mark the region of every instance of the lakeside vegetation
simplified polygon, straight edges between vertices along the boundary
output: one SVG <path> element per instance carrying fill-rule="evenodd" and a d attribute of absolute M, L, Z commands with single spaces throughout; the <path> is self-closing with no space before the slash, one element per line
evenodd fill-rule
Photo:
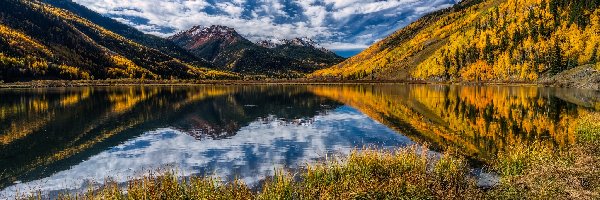
<path fill-rule="evenodd" d="M 98 188 L 89 188 L 87 192 L 80 194 L 63 193 L 56 198 L 61 199 L 227 199 L 549 199 L 600 199 L 600 122 L 600 114 L 595 112 L 583 113 L 576 127 L 577 143 L 562 149 L 553 149 L 542 143 L 527 145 L 517 143 L 499 153 L 497 161 L 488 164 L 500 177 L 500 183 L 490 188 L 482 188 L 477 186 L 475 177 L 471 176 L 469 163 L 458 154 L 449 151 L 438 157 L 429 155 L 425 149 L 417 146 L 388 151 L 373 149 L 354 150 L 349 156 L 307 166 L 303 171 L 293 174 L 281 170 L 269 178 L 258 188 L 252 188 L 239 180 L 225 182 L 209 176 L 203 177 L 178 178 L 177 174 L 172 172 L 152 174 L 130 180 L 125 186 L 110 181 Z M 22 195 L 26 199 L 41 199 L 42 195 Z"/>

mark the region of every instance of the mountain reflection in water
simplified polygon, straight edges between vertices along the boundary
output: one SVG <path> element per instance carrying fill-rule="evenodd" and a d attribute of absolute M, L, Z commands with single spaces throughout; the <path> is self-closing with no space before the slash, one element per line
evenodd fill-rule
<path fill-rule="evenodd" d="M 574 129 L 580 116 L 597 111 L 600 107 L 598 92 L 531 87 L 488 86 L 382 85 L 226 86 L 162 87 L 148 86 L 53 89 L 0 90 L 0 188 L 4 188 L 0 195 L 10 195 L 17 189 L 22 192 L 31 189 L 47 192 L 67 188 L 76 189 L 86 185 L 92 180 L 101 181 L 109 175 L 121 182 L 146 171 L 169 165 L 181 171 L 182 175 L 213 174 L 226 178 L 239 177 L 252 184 L 269 175 L 278 167 L 295 169 L 333 153 L 346 153 L 352 149 L 372 145 L 383 148 L 403 147 L 414 142 L 428 143 L 433 150 L 458 149 L 472 160 L 484 163 L 492 162 L 497 152 L 515 143 L 543 142 L 558 148 L 571 144 L 575 141 Z"/>

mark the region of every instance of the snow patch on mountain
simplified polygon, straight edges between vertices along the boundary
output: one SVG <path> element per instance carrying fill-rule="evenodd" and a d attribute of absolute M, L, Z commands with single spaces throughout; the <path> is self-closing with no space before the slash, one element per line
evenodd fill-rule
<path fill-rule="evenodd" d="M 263 47 L 272 49 L 284 46 L 296 46 L 314 48 L 328 53 L 332 51 L 325 48 L 317 43 L 311 39 L 306 37 L 300 37 L 302 38 L 284 39 L 273 39 L 256 42 L 256 44 Z"/>

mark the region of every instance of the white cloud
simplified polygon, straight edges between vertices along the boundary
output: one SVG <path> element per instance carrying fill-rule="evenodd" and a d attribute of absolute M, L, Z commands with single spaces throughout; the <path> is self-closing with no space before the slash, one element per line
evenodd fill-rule
<path fill-rule="evenodd" d="M 100 13 L 117 18 L 120 21 L 133 26 L 145 32 L 162 36 L 167 36 L 179 31 L 186 30 L 195 25 L 226 25 L 234 28 L 243 35 L 254 41 L 265 39 L 303 37 L 311 38 L 334 49 L 365 47 L 406 25 L 426 13 L 450 6 L 459 0 L 291 0 L 226 0 L 215 3 L 205 0 L 73 0 Z M 341 46 L 331 46 L 337 44 Z"/>
<path fill-rule="evenodd" d="M 365 44 L 355 43 L 349 43 L 337 42 L 334 42 L 330 43 L 324 43 L 321 45 L 327 49 L 334 50 L 344 50 L 363 49 L 368 48 L 369 45 Z"/>

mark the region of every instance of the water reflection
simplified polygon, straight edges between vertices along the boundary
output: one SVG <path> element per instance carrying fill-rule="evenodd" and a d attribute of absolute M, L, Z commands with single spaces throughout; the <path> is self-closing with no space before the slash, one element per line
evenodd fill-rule
<path fill-rule="evenodd" d="M 101 180 L 109 175 L 124 180 L 138 172 L 168 164 L 175 166 L 188 174 L 215 173 L 224 177 L 240 176 L 250 182 L 255 182 L 279 167 L 294 168 L 333 152 L 346 152 L 350 149 L 367 145 L 386 147 L 404 146 L 416 142 L 429 144 L 432 149 L 439 151 L 449 148 L 457 149 L 473 160 L 485 163 L 492 161 L 498 151 L 512 144 L 541 141 L 560 148 L 575 142 L 574 130 L 580 116 L 600 109 L 599 96 L 597 91 L 567 90 L 531 87 L 399 85 L 391 85 L 233 86 L 157 87 L 123 87 L 56 89 L 0 90 L 0 186 L 5 194 L 31 186 L 48 191 L 64 188 L 77 188 L 87 184 L 88 180 Z"/>
<path fill-rule="evenodd" d="M 457 86 L 407 85 L 403 86 L 393 85 L 352 85 L 335 87 L 314 87 L 310 90 L 319 95 L 331 98 L 358 109 L 372 118 L 393 128 L 417 141 L 432 144 L 436 149 L 456 148 L 473 159 L 486 162 L 491 162 L 498 151 L 512 144 L 519 143 L 530 143 L 536 141 L 542 141 L 558 147 L 569 145 L 575 142 L 574 130 L 577 124 L 581 113 L 590 112 L 595 112 L 600 100 L 598 91 L 555 89 L 551 88 L 496 86 Z"/>
<path fill-rule="evenodd" d="M 58 190 L 84 188 L 109 176 L 120 182 L 124 182 L 129 178 L 158 167 L 167 166 L 177 169 L 181 175 L 204 174 L 215 175 L 227 179 L 239 177 L 249 184 L 254 184 L 272 174 L 275 168 L 298 168 L 307 163 L 313 162 L 331 152 L 346 153 L 356 147 L 367 145 L 376 145 L 382 147 L 392 147 L 410 145 L 411 141 L 363 115 L 351 108 L 345 106 L 314 117 L 311 122 L 298 124 L 280 120 L 273 116 L 250 123 L 238 131 L 236 135 L 220 140 L 197 140 L 188 133 L 169 128 L 165 128 L 147 132 L 89 158 L 69 168 L 42 179 L 5 188 L 5 192 L 39 190 L 51 193 Z"/>

